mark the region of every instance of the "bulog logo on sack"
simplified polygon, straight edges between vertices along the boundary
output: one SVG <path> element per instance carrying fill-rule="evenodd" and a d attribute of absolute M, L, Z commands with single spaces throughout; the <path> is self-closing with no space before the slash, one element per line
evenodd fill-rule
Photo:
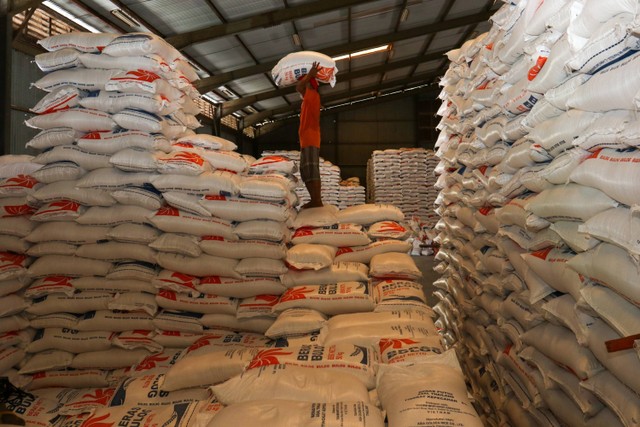
<path fill-rule="evenodd" d="M 310 294 L 313 293 L 313 289 L 306 287 L 299 287 L 297 288 L 291 288 L 286 291 L 280 298 L 280 302 L 284 302 L 296 300 L 306 299 L 306 294 Z"/>
<path fill-rule="evenodd" d="M 278 358 L 278 356 L 288 356 L 294 354 L 291 352 L 286 352 L 279 349 L 270 349 L 264 350 L 258 352 L 249 365 L 248 368 L 249 369 L 257 368 L 265 366 L 282 364 Z"/>
<path fill-rule="evenodd" d="M 20 174 L 16 176 L 8 179 L 7 179 L 1 188 L 13 187 L 24 188 L 32 189 L 38 182 L 36 179 L 28 175 Z"/>

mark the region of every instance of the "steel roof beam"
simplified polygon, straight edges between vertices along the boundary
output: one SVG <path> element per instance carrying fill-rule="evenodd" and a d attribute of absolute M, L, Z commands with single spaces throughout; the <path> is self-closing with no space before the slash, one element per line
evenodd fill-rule
<path fill-rule="evenodd" d="M 368 2 L 372 0 L 319 0 L 310 3 L 306 3 L 296 7 L 279 9 L 270 12 L 266 12 L 246 18 L 224 24 L 216 25 L 206 28 L 175 35 L 166 39 L 170 44 L 179 49 L 196 43 L 255 29 L 273 26 L 296 19 L 332 11 L 333 10 Z"/>
<path fill-rule="evenodd" d="M 420 75 L 405 79 L 401 79 L 387 82 L 381 85 L 374 85 L 350 91 L 345 91 L 321 97 L 323 104 L 333 101 L 337 101 L 345 98 L 349 98 L 370 93 L 418 82 L 427 81 L 436 77 L 436 74 L 425 73 Z M 244 122 L 245 127 L 253 125 L 274 115 L 293 111 L 300 107 L 300 102 L 288 107 L 281 107 L 264 111 L 246 116 Z"/>
<path fill-rule="evenodd" d="M 15 15 L 33 7 L 39 7 L 43 0 L 13 0 L 11 1 L 7 0 L 9 4 L 9 15 Z"/>
<path fill-rule="evenodd" d="M 341 44 L 318 50 L 320 52 L 330 56 L 356 51 L 380 45 L 417 37 L 450 29 L 464 26 L 485 21 L 493 14 L 489 12 L 485 12 L 463 17 L 435 23 L 393 33 L 373 37 L 346 44 Z M 196 81 L 194 85 L 203 93 L 231 81 L 269 71 L 276 65 L 277 61 L 272 61 L 255 65 L 219 74 Z"/>
<path fill-rule="evenodd" d="M 445 55 L 448 50 L 442 50 L 417 57 L 398 61 L 345 73 L 339 75 L 339 81 L 342 82 L 379 73 L 410 66 L 433 60 L 441 59 Z M 264 100 L 286 95 L 295 92 L 295 85 L 289 87 L 263 92 L 254 95 L 244 96 L 236 100 L 232 100 L 222 103 L 222 116 L 225 116 L 254 103 Z"/>

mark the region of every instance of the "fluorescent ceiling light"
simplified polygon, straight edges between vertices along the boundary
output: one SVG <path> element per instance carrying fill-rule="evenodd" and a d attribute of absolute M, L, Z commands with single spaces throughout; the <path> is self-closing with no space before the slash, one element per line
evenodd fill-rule
<path fill-rule="evenodd" d="M 43 1 L 42 4 L 48 8 L 56 12 L 89 31 L 95 33 L 100 33 L 101 31 L 90 25 L 54 3 L 50 1 Z"/>
<path fill-rule="evenodd" d="M 388 50 L 391 45 L 389 44 L 384 45 L 373 48 L 363 50 L 348 54 L 338 56 L 331 58 L 335 61 L 346 59 L 352 59 L 352 58 L 371 54 L 379 52 Z"/>
<path fill-rule="evenodd" d="M 109 12 L 114 16 L 131 27 L 141 27 L 141 24 L 132 16 L 124 10 L 120 9 L 114 9 Z"/>
<path fill-rule="evenodd" d="M 293 35 L 292 36 L 294 45 L 299 46 L 301 46 L 301 41 L 299 35 L 297 33 L 293 33 Z"/>
<path fill-rule="evenodd" d="M 408 8 L 404 8 L 400 17 L 400 22 L 404 22 L 408 19 L 409 15 L 409 10 Z"/>

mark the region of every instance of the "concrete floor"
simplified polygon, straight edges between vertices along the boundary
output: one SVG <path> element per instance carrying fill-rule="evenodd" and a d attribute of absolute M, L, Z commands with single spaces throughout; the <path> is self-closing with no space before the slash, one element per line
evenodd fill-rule
<path fill-rule="evenodd" d="M 433 291 L 437 289 L 431 284 L 436 280 L 440 278 L 439 274 L 434 271 L 433 268 L 437 263 L 433 255 L 423 256 L 412 256 L 417 266 L 422 272 L 423 276 L 419 281 L 423 286 L 424 291 L 427 298 L 428 305 L 432 307 L 440 301 L 432 295 Z"/>

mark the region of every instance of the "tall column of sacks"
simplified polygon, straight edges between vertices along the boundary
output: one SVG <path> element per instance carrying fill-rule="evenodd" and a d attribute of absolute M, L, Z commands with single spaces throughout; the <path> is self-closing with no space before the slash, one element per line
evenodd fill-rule
<path fill-rule="evenodd" d="M 519 425 L 635 425 L 640 415 L 640 383 L 633 373 L 640 368 L 638 353 L 630 346 L 610 352 L 605 342 L 636 334 L 640 315 L 637 258 L 637 177 L 640 172 L 636 112 L 640 80 L 636 76 L 640 58 L 635 1 L 530 1 L 504 4 L 492 18 L 492 29 L 448 54 L 451 64 L 442 81 L 438 175 L 439 250 L 437 270 L 440 274 L 436 325 L 443 329 L 446 341 L 459 350 L 475 391 L 493 425 L 507 421 Z"/>

